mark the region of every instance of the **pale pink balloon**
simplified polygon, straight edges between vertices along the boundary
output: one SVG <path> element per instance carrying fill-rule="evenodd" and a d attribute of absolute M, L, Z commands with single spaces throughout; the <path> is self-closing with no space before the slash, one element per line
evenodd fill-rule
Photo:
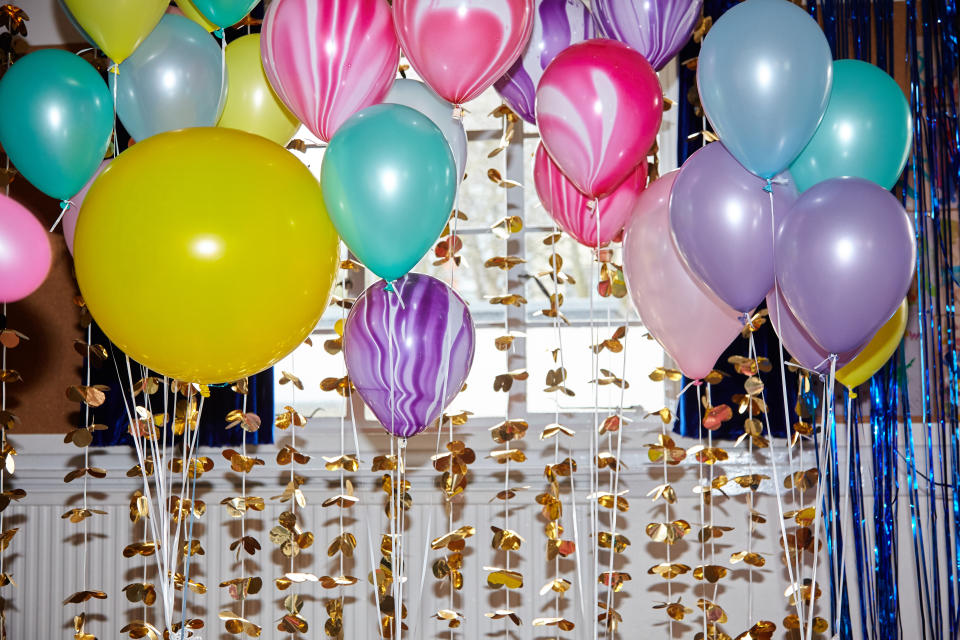
<path fill-rule="evenodd" d="M 669 199 L 678 171 L 673 171 L 650 184 L 641 195 L 636 211 L 627 224 L 623 247 L 624 271 L 629 292 L 643 324 L 660 343 L 686 376 L 695 380 L 703 379 L 714 367 L 718 358 L 744 327 L 740 315 L 703 286 L 688 270 L 674 244 L 670 233 Z"/>
<path fill-rule="evenodd" d="M 597 201 L 588 199 L 565 177 L 541 143 L 536 150 L 534 168 L 534 180 L 537 193 L 545 209 L 561 229 L 585 246 L 596 248 L 607 244 L 621 231 L 634 210 L 647 181 L 647 165 L 645 161 L 610 195 Z M 598 217 L 599 210 L 599 245 L 598 240 Z"/>
<path fill-rule="evenodd" d="M 73 256 L 73 247 L 76 224 L 80 213 L 81 207 L 87 193 L 92 185 L 99 176 L 109 165 L 112 161 L 112 158 L 103 161 L 97 170 L 80 192 L 70 199 L 70 205 L 64 215 L 61 223 L 63 235 L 69 252 Z"/>
<path fill-rule="evenodd" d="M 393 10 L 397 34 L 406 57 L 422 79 L 447 101 L 459 106 L 477 97 L 508 71 L 524 50 L 532 33 L 534 21 L 534 0 L 393 0 Z"/>
<path fill-rule="evenodd" d="M 44 282 L 51 267 L 52 254 L 47 232 L 31 212 L 8 196 L 0 195 L 0 303 L 16 302 L 30 295 Z"/>
<path fill-rule="evenodd" d="M 340 126 L 354 113 L 382 101 L 391 87 L 398 70 L 400 51 L 389 6 L 385 0 L 274 0 L 267 9 L 261 31 L 261 53 L 264 70 L 270 83 L 285 105 L 320 139 L 328 142 Z"/>
<path fill-rule="evenodd" d="M 655 71 L 642 55 L 624 44 L 608 39 L 592 39 L 568 47 L 553 60 L 544 72 L 537 89 L 535 111 L 540 134 L 548 152 L 563 172 L 589 198 L 606 197 L 644 161 L 654 142 L 662 120 L 662 91 Z"/>

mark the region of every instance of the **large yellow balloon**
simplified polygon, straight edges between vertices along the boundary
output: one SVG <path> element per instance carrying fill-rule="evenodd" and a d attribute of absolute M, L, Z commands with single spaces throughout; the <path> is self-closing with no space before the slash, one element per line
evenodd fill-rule
<path fill-rule="evenodd" d="M 215 24 L 211 22 L 196 8 L 191 0 L 175 0 L 175 3 L 184 15 L 184 16 L 200 25 L 209 32 L 216 31 L 219 27 Z"/>
<path fill-rule="evenodd" d="M 78 23 L 109 58 L 118 65 L 126 59 L 158 24 L 169 4 L 169 0 L 65 0 L 65 3 Z"/>
<path fill-rule="evenodd" d="M 907 325 L 908 307 L 905 299 L 893 316 L 882 326 L 866 346 L 855 358 L 836 373 L 837 380 L 849 388 L 855 387 L 869 380 L 890 358 L 896 351 L 903 337 Z"/>
<path fill-rule="evenodd" d="M 226 103 L 217 126 L 238 129 L 263 136 L 281 145 L 286 145 L 301 125 L 296 117 L 288 111 L 270 85 L 263 70 L 260 52 L 260 34 L 250 34 L 234 40 L 226 48 L 226 63 L 228 78 Z"/>
<path fill-rule="evenodd" d="M 161 374 L 189 382 L 214 383 L 233 381 L 259 372 L 288 354 L 310 334 L 326 307 L 338 263 L 338 238 L 327 214 L 319 184 L 306 167 L 288 151 L 261 137 L 230 129 L 194 128 L 160 134 L 137 144 L 122 153 L 96 180 L 85 199 L 75 232 L 75 268 L 81 292 L 93 317 L 112 341 L 133 358 Z"/>

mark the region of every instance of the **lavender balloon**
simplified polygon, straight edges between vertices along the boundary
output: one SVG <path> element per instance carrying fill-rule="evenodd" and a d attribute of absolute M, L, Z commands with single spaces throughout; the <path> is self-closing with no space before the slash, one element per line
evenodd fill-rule
<path fill-rule="evenodd" d="M 593 0 L 594 12 L 599 26 L 606 36 L 629 45 L 644 55 L 655 69 L 659 70 L 677 54 L 690 37 L 699 18 L 703 0 Z"/>
<path fill-rule="evenodd" d="M 914 231 L 908 215 L 895 196 L 876 184 L 862 178 L 844 177 L 818 183 L 803 193 L 780 223 L 776 240 L 776 276 L 783 297 L 804 328 L 817 343 L 830 354 L 842 354 L 864 344 L 895 312 L 906 295 L 913 277 L 916 254 Z"/>
<path fill-rule="evenodd" d="M 802 326 L 788 306 L 779 291 L 779 286 L 767 296 L 766 301 L 770 322 L 778 336 L 785 350 L 804 368 L 823 374 L 828 372 L 830 368 L 829 358 L 830 354 L 816 343 Z M 838 370 L 852 360 L 861 349 L 858 348 L 850 352 L 843 354 L 838 358 L 836 369 Z"/>
<path fill-rule="evenodd" d="M 537 0 L 533 32 L 527 48 L 506 74 L 495 83 L 495 88 L 512 109 L 526 121 L 535 125 L 534 105 L 536 89 L 544 70 L 557 54 L 569 46 L 594 36 L 595 30 L 591 14 L 581 0 Z"/>
<path fill-rule="evenodd" d="M 720 298 L 736 310 L 746 314 L 755 308 L 774 287 L 774 228 L 771 211 L 770 194 L 764 190 L 766 182 L 748 171 L 719 143 L 711 143 L 691 156 L 681 168 L 671 195 L 670 214 L 672 233 L 677 246 L 691 270 Z M 772 182 L 773 208 L 778 217 L 789 209 L 799 196 L 790 174 L 784 173 Z"/>
<path fill-rule="evenodd" d="M 385 291 L 386 283 L 381 280 L 366 289 L 357 300 L 346 321 L 343 347 L 348 373 L 359 394 L 389 433 L 404 438 L 418 434 L 435 421 L 460 390 L 471 368 L 475 347 L 475 331 L 469 310 L 458 294 L 441 281 L 423 274 L 410 273 L 394 282 L 395 292 Z"/>

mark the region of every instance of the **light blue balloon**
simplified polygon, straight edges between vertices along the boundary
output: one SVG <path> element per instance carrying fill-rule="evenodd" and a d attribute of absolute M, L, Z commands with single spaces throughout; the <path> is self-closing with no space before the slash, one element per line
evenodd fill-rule
<path fill-rule="evenodd" d="M 802 9 L 786 0 L 748 0 L 725 12 L 712 28 L 704 40 L 698 60 L 698 84 L 701 103 L 712 126 L 726 147 L 743 166 L 762 178 L 769 179 L 788 167 L 813 136 L 827 107 L 832 83 L 832 56 L 826 38 L 817 23 Z"/>
<path fill-rule="evenodd" d="M 44 49 L 30 54 L 16 62 L 0 80 L 0 143 L 19 172 L 39 190 L 56 199 L 67 200 L 79 192 L 98 169 L 108 149 L 114 122 L 112 99 L 105 83 L 96 70 L 82 58 L 62 50 Z"/>
<path fill-rule="evenodd" d="M 380 104 L 365 109 L 352 116 L 338 130 L 330 142 L 323 159 L 321 181 L 324 199 L 331 219 L 348 247 L 373 273 L 391 283 L 411 270 L 435 243 L 451 215 L 457 182 L 454 159 L 443 133 L 427 116 L 409 107 L 393 104 Z"/>
<path fill-rule="evenodd" d="M 117 115 L 134 141 L 140 141 L 163 132 L 185 128 L 215 126 L 223 109 L 226 93 L 226 79 L 221 49 L 214 37 L 196 23 L 182 16 L 167 14 L 138 48 L 120 65 L 118 74 L 110 74 L 111 88 L 117 92 Z"/>

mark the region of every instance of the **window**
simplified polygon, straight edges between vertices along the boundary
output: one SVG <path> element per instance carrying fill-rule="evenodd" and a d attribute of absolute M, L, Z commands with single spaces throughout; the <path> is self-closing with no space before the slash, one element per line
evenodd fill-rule
<path fill-rule="evenodd" d="M 567 423 L 580 414 L 585 422 L 594 408 L 591 344 L 610 338 L 619 326 L 630 325 L 624 350 L 618 354 L 605 349 L 598 355 L 599 367 L 629 381 L 622 400 L 625 407 L 634 407 L 633 420 L 666 404 L 663 384 L 649 381 L 649 371 L 664 364 L 664 354 L 658 343 L 645 337 L 645 331 L 628 298 L 593 296 L 592 311 L 590 289 L 596 287 L 597 269 L 592 250 L 565 236 L 553 246 L 543 242 L 554 230 L 553 222 L 541 205 L 533 187 L 533 157 L 540 139 L 535 128 L 527 124 L 517 128 L 511 145 L 493 157 L 487 156 L 501 144 L 502 120 L 488 115 L 502 103 L 492 88 L 467 106 L 464 122 L 468 132 L 469 152 L 466 173 L 456 205 L 469 219 L 457 222 L 457 233 L 462 242 L 460 267 L 433 264 L 437 259 L 432 250 L 414 270 L 451 282 L 470 306 L 477 332 L 477 352 L 466 389 L 454 401 L 449 411 L 468 410 L 492 423 L 508 417 L 534 419 L 536 413 L 551 421 L 556 408 L 554 395 L 543 392 L 547 373 L 561 365 L 553 357 L 559 341 L 553 319 L 541 313 L 549 307 L 554 284 L 550 276 L 537 275 L 551 270 L 548 261 L 555 251 L 564 258 L 562 269 L 576 281 L 558 286 L 564 300 L 561 311 L 570 324 L 561 324 L 562 356 L 572 397 L 557 394 Z M 315 419 L 342 417 L 345 403 L 337 393 L 319 390 L 321 379 L 345 375 L 342 356 L 327 353 L 323 342 L 336 338 L 335 323 L 348 312 L 332 304 L 312 336 L 313 346 L 303 345 L 277 365 L 277 369 L 291 371 L 303 380 L 305 391 L 293 391 L 290 384 L 277 386 L 276 403 L 279 408 L 295 399 L 299 410 Z M 661 173 L 674 168 L 675 142 L 669 139 L 676 130 L 667 112 L 663 129 Z M 348 287 L 339 282 L 334 291 L 336 297 L 354 297 L 375 280 L 371 274 L 350 273 Z M 496 375 L 522 369 L 529 373 L 525 386 L 515 383 L 512 392 L 494 391 L 492 384 Z M 505 238 L 493 233 L 490 228 L 506 216 L 522 216 L 524 229 Z M 613 384 L 601 385 L 597 400 L 601 409 L 617 408 L 621 404 L 621 390 Z M 483 266 L 490 257 L 511 255 L 527 261 L 508 271 Z M 323 148 L 311 145 L 302 157 L 319 179 Z M 490 296 L 518 294 L 528 301 L 522 306 L 491 304 Z M 509 332 L 526 336 L 517 338 L 506 352 L 494 348 L 495 339 Z M 522 186 L 504 189 L 487 176 L 490 169 Z M 676 93 L 675 72 L 661 79 L 668 96 Z M 376 426 L 373 416 L 366 412 L 364 426 Z M 591 316 L 597 324 L 595 340 L 591 337 Z M 622 263 L 619 248 L 615 250 L 614 263 Z M 304 128 L 299 137 L 310 142 L 311 137 Z"/>

